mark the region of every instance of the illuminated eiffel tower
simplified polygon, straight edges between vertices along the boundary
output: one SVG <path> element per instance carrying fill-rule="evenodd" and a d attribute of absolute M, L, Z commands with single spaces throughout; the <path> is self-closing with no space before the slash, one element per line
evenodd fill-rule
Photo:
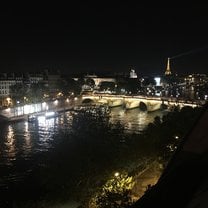
<path fill-rule="evenodd" d="M 167 67 L 166 68 L 165 75 L 171 75 L 170 64 L 170 58 L 168 58 Z"/>

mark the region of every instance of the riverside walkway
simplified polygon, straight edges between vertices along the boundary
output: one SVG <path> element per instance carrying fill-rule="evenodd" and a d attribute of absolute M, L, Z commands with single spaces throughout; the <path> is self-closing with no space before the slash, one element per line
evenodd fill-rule
<path fill-rule="evenodd" d="M 183 140 L 167 166 L 156 184 L 134 204 L 131 208 L 167 207 L 171 208 L 180 207 L 192 208 L 197 207 L 208 207 L 208 163 L 208 136 L 207 132 L 208 116 L 208 105 L 206 105 L 202 114 L 199 118 L 195 125 L 186 136 Z"/>
<path fill-rule="evenodd" d="M 74 108 L 74 106 L 79 104 L 78 101 L 73 100 L 75 99 L 67 99 L 65 100 L 56 100 L 48 102 L 37 103 L 33 104 L 29 104 L 18 106 L 12 108 L 8 108 L 0 111 L 0 120 L 3 122 L 8 122 L 17 121 L 26 120 L 29 118 L 27 117 L 33 115 L 36 116 L 43 115 L 47 112 L 52 111 L 58 113 L 67 111 L 75 109 Z"/>

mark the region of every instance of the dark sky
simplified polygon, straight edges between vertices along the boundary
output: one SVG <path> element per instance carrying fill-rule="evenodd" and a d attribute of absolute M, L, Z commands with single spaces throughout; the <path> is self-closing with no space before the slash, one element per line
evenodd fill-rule
<path fill-rule="evenodd" d="M 106 4 L 99 0 L 99 4 L 80 3 L 68 5 L 37 5 L 33 4 L 27 5 L 10 5 L 0 8 L 0 71 L 26 71 L 41 70 L 46 68 L 53 69 L 58 69 L 64 72 L 72 73 L 81 71 L 86 72 L 113 72 L 128 71 L 130 66 L 134 67 L 138 74 L 144 75 L 149 74 L 160 74 L 164 73 L 167 58 L 195 49 L 191 54 L 172 59 L 171 64 L 172 70 L 181 73 L 204 73 L 208 72 L 208 7 L 203 5 L 173 6 L 162 7 L 128 3 Z M 204 50 L 197 50 L 204 47 Z"/>

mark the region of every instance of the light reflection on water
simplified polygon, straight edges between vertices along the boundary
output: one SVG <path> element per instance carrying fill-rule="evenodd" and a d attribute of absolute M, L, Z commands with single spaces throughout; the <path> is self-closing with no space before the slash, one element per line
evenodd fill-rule
<path fill-rule="evenodd" d="M 47 153 L 50 149 L 54 148 L 54 141 L 61 140 L 61 133 L 65 134 L 72 131 L 72 123 L 73 117 L 70 112 L 67 112 L 58 117 L 48 119 L 42 118 L 39 119 L 38 122 L 31 123 L 25 122 L 19 122 L 1 126 L 0 139 L 0 179 L 2 178 L 8 180 L 17 180 L 29 171 L 33 169 L 37 165 L 36 158 L 41 153 Z M 149 113 L 138 110 L 140 109 L 135 109 L 127 111 L 121 108 L 117 107 L 111 109 L 110 122 L 114 123 L 120 122 L 124 127 L 125 133 L 138 133 L 142 131 L 148 124 L 148 123 L 153 121 L 155 116 L 161 116 L 163 113 L 160 111 Z M 0 187 L 1 185 L 1 179 L 0 181 Z"/>
<path fill-rule="evenodd" d="M 8 160 L 7 160 L 9 164 L 9 162 L 16 159 L 15 143 L 14 132 L 13 128 L 10 124 L 8 127 L 7 133 L 4 144 L 5 144 L 5 152 L 7 156 Z"/>
<path fill-rule="evenodd" d="M 23 136 L 24 138 L 23 149 L 27 155 L 28 154 L 32 151 L 32 148 L 31 135 L 30 136 L 31 133 L 29 129 L 29 127 L 28 122 L 24 122 L 24 132 Z"/>
<path fill-rule="evenodd" d="M 154 118 L 157 116 L 161 116 L 165 114 L 167 112 L 163 111 L 159 111 L 149 112 L 142 111 L 137 108 L 129 110 L 126 110 L 120 107 L 116 107 L 111 109 L 111 116 L 110 121 L 113 123 L 115 123 L 119 121 L 124 127 L 125 132 L 128 133 L 139 133 L 144 130 L 147 125 L 151 122 L 153 122 Z"/>

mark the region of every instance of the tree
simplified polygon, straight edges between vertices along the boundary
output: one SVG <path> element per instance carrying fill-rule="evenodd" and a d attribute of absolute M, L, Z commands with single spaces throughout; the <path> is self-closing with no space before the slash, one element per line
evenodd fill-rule
<path fill-rule="evenodd" d="M 69 96 L 72 92 L 75 95 L 79 95 L 81 93 L 83 82 L 84 84 L 84 80 L 82 78 L 77 81 L 73 80 L 75 79 L 69 78 L 65 78 L 67 79 L 59 80 L 57 83 L 57 87 L 58 91 L 59 91 L 65 96 Z"/>
<path fill-rule="evenodd" d="M 151 86 L 149 85 L 154 86 L 156 85 L 156 82 L 153 77 L 147 77 L 143 79 L 145 80 L 142 81 L 142 86 L 146 86 L 144 87 L 149 86 Z"/>
<path fill-rule="evenodd" d="M 128 80 L 127 91 L 130 92 L 132 94 L 137 94 L 140 88 L 141 88 L 140 83 L 138 79 L 130 79 Z"/>
<path fill-rule="evenodd" d="M 100 91 L 115 91 L 115 83 L 113 82 L 109 82 L 103 81 L 105 82 L 101 82 L 100 87 Z"/>
<path fill-rule="evenodd" d="M 22 102 L 24 101 L 24 97 L 26 97 L 29 91 L 29 87 L 26 85 L 24 85 L 19 83 L 11 86 L 10 85 L 10 90 L 11 96 L 15 103 L 17 103 L 17 101 Z"/>
<path fill-rule="evenodd" d="M 91 87 L 92 88 L 94 88 L 95 84 L 95 81 L 93 79 L 89 78 L 87 78 L 85 82 L 85 84 Z"/>
<path fill-rule="evenodd" d="M 117 82 L 116 93 L 119 94 L 126 94 L 128 88 L 128 84 L 127 80 L 120 80 Z"/>
<path fill-rule="evenodd" d="M 127 173 L 121 173 L 116 172 L 103 186 L 99 192 L 92 198 L 91 203 L 97 208 L 125 208 L 129 207 L 132 203 L 130 192 L 134 185 L 133 177 L 130 176 L 129 177 Z"/>
<path fill-rule="evenodd" d="M 44 84 L 39 82 L 40 83 L 34 83 L 30 85 L 27 95 L 27 97 L 30 103 L 31 102 L 35 103 L 37 102 L 41 102 L 43 100 L 44 94 L 47 94 L 48 93 L 48 89 L 47 86 L 46 88 Z"/>

